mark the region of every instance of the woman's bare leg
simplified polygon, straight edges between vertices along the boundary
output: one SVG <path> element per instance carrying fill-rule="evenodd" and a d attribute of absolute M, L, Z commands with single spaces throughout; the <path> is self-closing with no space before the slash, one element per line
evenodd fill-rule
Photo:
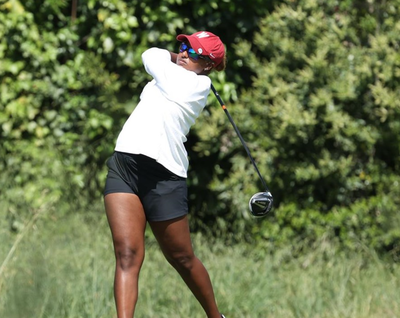
<path fill-rule="evenodd" d="M 108 220 L 112 235 L 116 260 L 115 276 L 114 283 L 114 293 L 118 318 L 131 318 L 133 317 L 138 296 L 138 280 L 139 274 L 144 258 L 144 235 L 146 223 L 146 219 L 142 205 L 139 199 L 136 195 L 127 193 L 113 193 L 105 196 L 105 207 Z"/>
<path fill-rule="evenodd" d="M 172 220 L 159 222 L 149 222 L 153 232 L 167 260 L 178 272 L 192 292 L 203 308 L 206 313 L 208 318 L 220 318 L 221 316 L 217 307 L 211 282 L 207 270 L 198 258 L 194 254 L 191 240 L 187 215 L 180 218 Z"/>

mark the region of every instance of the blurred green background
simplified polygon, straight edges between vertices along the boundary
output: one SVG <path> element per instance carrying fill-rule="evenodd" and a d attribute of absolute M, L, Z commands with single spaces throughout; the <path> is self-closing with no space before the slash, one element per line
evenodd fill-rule
<path fill-rule="evenodd" d="M 209 262 L 231 317 L 399 317 L 400 196 L 400 0 L 359 0 L 211 1 L 126 1 L 62 0 L 32 1 L 2 0 L 0 6 L 0 306 L 0 317 L 110 317 L 113 307 L 111 290 L 113 259 L 111 244 L 102 204 L 102 190 L 106 172 L 105 162 L 112 153 L 119 131 L 136 104 L 141 90 L 150 78 L 144 71 L 140 57 L 143 51 L 153 46 L 177 51 L 176 34 L 207 30 L 219 35 L 226 45 L 228 64 L 226 72 L 211 75 L 213 83 L 226 103 L 275 199 L 274 210 L 266 218 L 254 219 L 248 213 L 248 201 L 252 194 L 264 190 L 241 144 L 215 97 L 211 94 L 207 105 L 188 137 L 187 148 L 191 165 L 188 179 L 192 230 L 199 246 L 199 251 Z M 272 277 L 276 273 L 301 286 L 301 275 L 316 284 L 304 283 L 304 290 L 320 292 L 318 299 L 301 300 L 289 285 L 277 285 L 286 302 L 260 305 L 273 299 L 269 278 L 260 286 L 250 279 L 263 272 Z M 157 312 L 164 302 L 150 297 L 141 317 L 170 317 L 176 308 Z M 250 295 L 254 287 L 258 290 L 252 302 L 238 300 L 233 292 L 238 281 L 242 295 Z M 181 314 L 201 317 L 201 310 L 188 299 L 188 307 Z M 342 312 L 334 310 L 327 293 L 341 298 L 330 297 L 332 302 L 342 301 Z M 155 263 L 164 262 L 154 246 Z M 329 278 L 317 269 L 332 268 Z M 233 265 L 230 279 L 225 276 L 228 265 Z M 148 233 L 149 246 L 155 245 L 154 238 Z M 352 283 L 363 288 L 347 289 Z M 222 266 L 211 256 L 217 254 Z M 207 242 L 215 247 L 207 251 Z M 251 276 L 246 272 L 257 267 Z M 168 284 L 180 280 L 175 277 Z"/>

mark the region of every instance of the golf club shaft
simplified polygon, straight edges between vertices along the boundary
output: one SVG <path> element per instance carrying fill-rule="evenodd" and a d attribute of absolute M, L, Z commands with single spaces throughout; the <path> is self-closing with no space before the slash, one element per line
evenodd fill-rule
<path fill-rule="evenodd" d="M 211 88 L 216 97 L 229 120 L 233 127 L 248 155 L 266 191 L 269 192 L 269 190 L 264 179 L 263 178 L 256 164 L 254 159 L 251 154 L 249 149 L 246 144 L 238 128 L 230 114 L 222 99 L 218 93 L 213 85 L 214 84 L 211 84 Z"/>

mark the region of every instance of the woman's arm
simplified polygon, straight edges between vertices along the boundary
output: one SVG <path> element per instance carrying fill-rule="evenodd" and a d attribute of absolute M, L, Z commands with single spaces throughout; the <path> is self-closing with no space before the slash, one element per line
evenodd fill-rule
<path fill-rule="evenodd" d="M 171 100 L 190 100 L 194 98 L 197 98 L 198 94 L 203 95 L 209 92 L 211 81 L 207 76 L 200 76 L 195 73 L 177 65 L 176 62 L 177 54 L 164 49 L 154 48 L 154 47 L 145 51 L 142 55 L 143 64 L 147 73 L 152 76 L 160 90 Z"/>

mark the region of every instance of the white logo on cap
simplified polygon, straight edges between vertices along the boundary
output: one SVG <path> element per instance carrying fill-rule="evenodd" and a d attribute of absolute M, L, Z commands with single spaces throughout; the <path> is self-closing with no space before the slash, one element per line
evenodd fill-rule
<path fill-rule="evenodd" d="M 211 36 L 208 34 L 209 33 L 203 31 L 203 32 L 200 33 L 196 35 L 198 38 L 203 38 Z"/>
<path fill-rule="evenodd" d="M 202 48 L 199 48 L 198 51 L 199 54 L 202 54 L 203 51 Z"/>

